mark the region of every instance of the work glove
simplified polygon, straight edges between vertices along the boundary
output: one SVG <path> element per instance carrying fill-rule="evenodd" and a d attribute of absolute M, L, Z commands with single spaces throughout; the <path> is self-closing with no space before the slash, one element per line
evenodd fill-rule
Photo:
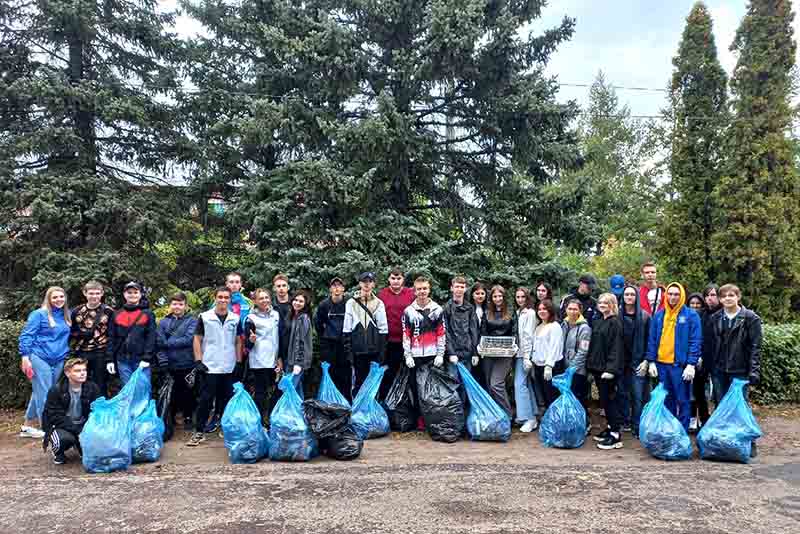
<path fill-rule="evenodd" d="M 650 377 L 654 378 L 658 378 L 658 370 L 657 366 L 654 362 L 650 362 L 648 370 Z"/>
<path fill-rule="evenodd" d="M 35 375 L 30 359 L 26 356 L 22 358 L 20 366 L 23 373 L 25 374 L 29 381 L 33 379 L 34 373 Z"/>
<path fill-rule="evenodd" d="M 611 373 L 607 372 L 605 372 L 601 374 L 601 379 L 606 380 L 613 380 L 615 375 Z"/>
<path fill-rule="evenodd" d="M 300 365 L 294 365 L 292 371 L 293 375 L 297 376 L 297 375 L 301 374 L 303 369 L 302 368 Z"/>
<path fill-rule="evenodd" d="M 533 364 L 530 358 L 523 358 L 523 366 L 525 373 L 530 372 L 533 366 Z"/>
<path fill-rule="evenodd" d="M 691 365 L 687 365 L 684 369 L 682 376 L 683 381 L 690 382 L 694 379 L 695 375 L 695 366 Z"/>
<path fill-rule="evenodd" d="M 473 355 L 472 358 L 471 362 L 473 367 L 479 365 L 480 358 L 477 355 Z"/>
<path fill-rule="evenodd" d="M 405 362 L 406 366 L 410 369 L 414 368 L 415 366 L 414 358 L 410 355 L 406 355 L 408 356 L 405 356 Z"/>
<path fill-rule="evenodd" d="M 636 372 L 637 376 L 641 377 L 645 377 L 648 372 L 649 362 L 645 361 L 642 361 L 638 367 Z"/>
<path fill-rule="evenodd" d="M 116 374 L 115 364 L 113 363 L 107 363 L 106 367 L 107 371 L 110 375 L 112 375 Z"/>
<path fill-rule="evenodd" d="M 698 363 L 697 361 L 696 369 L 697 371 L 701 371 L 703 362 L 702 358 L 698 358 Z"/>
<path fill-rule="evenodd" d="M 545 381 L 551 381 L 553 376 L 552 371 L 552 367 L 550 366 L 545 366 L 545 367 L 543 375 Z"/>
<path fill-rule="evenodd" d="M 139 367 L 144 369 L 150 367 L 150 366 L 149 362 L 144 361 L 140 361 L 139 366 Z"/>
<path fill-rule="evenodd" d="M 208 369 L 206 365 L 200 360 L 196 361 L 195 362 L 195 369 L 197 373 L 207 373 Z"/>
<path fill-rule="evenodd" d="M 477 353 L 478 353 L 481 357 L 482 355 L 481 345 L 479 344 L 476 348 Z"/>
<path fill-rule="evenodd" d="M 433 363 L 435 367 L 440 367 L 443 365 L 444 361 L 444 360 L 443 356 L 436 356 Z"/>
<path fill-rule="evenodd" d="M 454 365 L 456 365 L 458 362 L 458 356 L 452 355 L 449 358 L 449 362 Z"/>

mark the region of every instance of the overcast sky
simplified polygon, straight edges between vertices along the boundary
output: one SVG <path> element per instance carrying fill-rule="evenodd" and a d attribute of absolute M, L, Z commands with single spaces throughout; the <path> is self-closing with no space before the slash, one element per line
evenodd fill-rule
<path fill-rule="evenodd" d="M 600 69 L 613 85 L 665 89 L 672 71 L 671 59 L 676 53 L 686 19 L 695 0 L 550 0 L 541 18 L 533 27 L 535 32 L 557 25 L 565 15 L 576 18 L 576 30 L 572 40 L 559 48 L 552 58 L 547 71 L 558 76 L 560 82 L 570 84 L 590 84 Z M 722 65 L 730 74 L 737 58 L 728 50 L 747 5 L 746 0 L 707 0 L 706 5 L 711 9 L 718 52 Z M 627 103 L 634 115 L 657 115 L 664 104 L 665 93 L 657 91 L 632 91 L 619 89 L 621 103 Z M 589 89 L 577 87 L 561 87 L 561 100 L 575 99 L 584 104 Z M 194 21 L 183 18 L 178 21 L 178 30 L 181 35 L 189 35 L 199 30 L 200 26 Z M 176 0 L 161 0 L 162 9 L 175 9 Z M 800 34 L 800 18 L 794 21 L 795 35 Z"/>

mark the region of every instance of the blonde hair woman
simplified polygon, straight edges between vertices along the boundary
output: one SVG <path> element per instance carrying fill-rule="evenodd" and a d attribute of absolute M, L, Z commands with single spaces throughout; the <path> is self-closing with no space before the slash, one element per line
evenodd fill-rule
<path fill-rule="evenodd" d="M 21 357 L 21 368 L 32 384 L 32 393 L 25 416 L 25 421 L 20 430 L 20 437 L 43 438 L 45 433 L 36 426 L 41 420 L 48 392 L 61 375 L 64 361 L 69 352 L 69 338 L 71 326 L 71 320 L 65 292 L 62 288 L 53 286 L 47 290 L 40 308 L 30 313 L 19 337 L 19 350 Z"/>
<path fill-rule="evenodd" d="M 619 308 L 616 297 L 611 292 L 599 295 L 597 308 L 600 315 L 595 317 L 592 326 L 591 338 L 587 360 L 587 369 L 592 373 L 599 392 L 601 406 L 605 412 L 608 424 L 607 428 L 594 437 L 599 449 L 609 450 L 623 447 L 620 432 L 622 420 L 620 402 L 622 396 L 616 394 L 623 375 L 624 353 L 623 323 L 618 315 Z"/>

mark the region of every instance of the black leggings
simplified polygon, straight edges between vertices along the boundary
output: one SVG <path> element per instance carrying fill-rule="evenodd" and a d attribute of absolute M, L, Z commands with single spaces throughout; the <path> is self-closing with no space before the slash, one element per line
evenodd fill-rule
<path fill-rule="evenodd" d="M 255 391 L 254 400 L 264 420 L 264 415 L 270 415 L 276 401 L 276 397 L 274 388 L 276 381 L 276 373 L 274 368 L 269 368 L 257 369 L 251 368 L 250 370 L 254 378 L 254 389 Z"/>
<path fill-rule="evenodd" d="M 211 408 L 211 401 L 215 401 L 216 412 L 220 414 L 224 413 L 224 409 L 233 393 L 233 373 L 219 374 L 213 374 L 205 373 L 202 378 L 203 382 L 201 389 L 196 421 L 196 432 L 203 432 L 206 425 Z"/>

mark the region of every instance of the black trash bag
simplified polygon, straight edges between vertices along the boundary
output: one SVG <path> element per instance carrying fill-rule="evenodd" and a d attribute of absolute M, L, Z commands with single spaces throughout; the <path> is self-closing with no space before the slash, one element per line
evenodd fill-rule
<path fill-rule="evenodd" d="M 417 409 L 410 377 L 410 370 L 403 364 L 401 371 L 396 375 L 383 403 L 389 419 L 390 427 L 393 431 L 406 432 L 416 430 Z"/>
<path fill-rule="evenodd" d="M 156 410 L 157 414 L 163 421 L 165 428 L 163 439 L 164 442 L 169 441 L 174 434 L 175 429 L 174 422 L 171 411 L 171 406 L 174 383 L 174 379 L 171 374 L 165 373 L 163 382 L 158 392 L 156 404 Z M 186 413 L 183 417 L 187 417 Z"/>
<path fill-rule="evenodd" d="M 417 368 L 417 382 L 420 410 L 425 422 L 426 429 L 433 440 L 451 443 L 458 441 L 465 429 L 465 416 L 464 407 L 458 392 L 460 381 L 448 374 L 446 370 L 427 363 Z"/>
<path fill-rule="evenodd" d="M 360 439 L 351 427 L 347 426 L 343 430 L 332 436 L 321 440 L 321 446 L 325 451 L 327 457 L 337 460 L 352 460 L 358 458 L 362 451 L 364 442 Z"/>
<path fill-rule="evenodd" d="M 350 419 L 351 411 L 347 406 L 323 402 L 318 400 L 311 399 L 303 402 L 303 412 L 311 432 L 317 439 L 321 439 L 331 437 L 343 431 L 348 424 Z"/>

